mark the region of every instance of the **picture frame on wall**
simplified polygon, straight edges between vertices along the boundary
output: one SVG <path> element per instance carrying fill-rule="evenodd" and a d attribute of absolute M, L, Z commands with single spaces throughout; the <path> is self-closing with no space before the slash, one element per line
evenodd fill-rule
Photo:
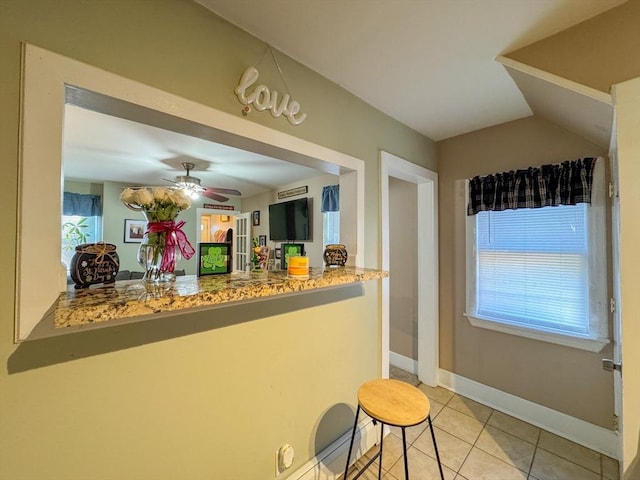
<path fill-rule="evenodd" d="M 231 244 L 227 243 L 211 243 L 207 242 L 198 244 L 198 276 L 222 274 L 230 273 L 231 269 L 231 261 L 232 255 L 230 250 Z"/>
<path fill-rule="evenodd" d="M 263 246 L 263 247 L 267 245 L 267 236 L 265 235 L 259 235 L 259 246 Z"/>
<path fill-rule="evenodd" d="M 256 210 L 252 212 L 252 225 L 255 226 L 259 226 L 260 224 L 260 211 L 258 210 Z"/>
<path fill-rule="evenodd" d="M 288 260 L 290 256 L 299 256 L 304 255 L 304 243 L 282 243 L 281 246 L 281 262 L 283 270 L 287 270 L 288 266 Z"/>
<path fill-rule="evenodd" d="M 144 220 L 138 219 L 124 219 L 124 243 L 141 243 L 148 223 Z"/>
<path fill-rule="evenodd" d="M 281 248 L 275 248 L 274 251 L 274 255 L 275 259 L 280 260 L 281 258 Z"/>

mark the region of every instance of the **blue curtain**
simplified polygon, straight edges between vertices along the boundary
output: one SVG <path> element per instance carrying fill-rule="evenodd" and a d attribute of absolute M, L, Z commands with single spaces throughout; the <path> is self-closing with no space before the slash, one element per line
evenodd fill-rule
<path fill-rule="evenodd" d="M 331 185 L 323 187 L 322 195 L 322 199 L 321 212 L 335 212 L 339 211 L 339 185 Z"/>
<path fill-rule="evenodd" d="M 81 194 L 68 192 L 64 192 L 63 197 L 63 215 L 74 215 L 86 217 L 98 216 L 102 216 L 102 207 L 99 195 Z"/>

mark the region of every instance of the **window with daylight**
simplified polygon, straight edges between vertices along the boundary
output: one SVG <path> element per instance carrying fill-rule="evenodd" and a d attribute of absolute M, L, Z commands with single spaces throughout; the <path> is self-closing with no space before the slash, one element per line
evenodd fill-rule
<path fill-rule="evenodd" d="M 324 246 L 331 244 L 340 244 L 340 215 L 338 210 L 334 212 L 323 212 L 323 242 Z"/>
<path fill-rule="evenodd" d="M 467 316 L 473 325 L 598 352 L 608 341 L 607 259 L 603 168 L 598 164 L 593 173 L 593 184 L 589 186 L 589 203 L 581 201 L 574 204 L 550 203 L 554 206 L 521 207 L 501 209 L 483 208 L 467 217 Z M 483 202 L 488 197 L 483 191 Z"/>
<path fill-rule="evenodd" d="M 331 185 L 323 187 L 322 194 L 321 211 L 323 214 L 323 245 L 336 244 L 340 244 L 340 224 L 339 201 L 339 185 Z"/>
<path fill-rule="evenodd" d="M 62 261 L 66 266 L 68 270 L 77 245 L 85 243 L 94 243 L 100 241 L 101 236 L 100 231 L 101 217 L 94 216 L 86 217 L 75 215 L 62 215 Z"/>
<path fill-rule="evenodd" d="M 66 265 L 68 270 L 77 245 L 85 243 L 94 243 L 101 240 L 102 209 L 100 195 L 79 194 L 68 192 L 64 192 L 63 196 L 62 233 L 62 245 L 61 260 Z"/>

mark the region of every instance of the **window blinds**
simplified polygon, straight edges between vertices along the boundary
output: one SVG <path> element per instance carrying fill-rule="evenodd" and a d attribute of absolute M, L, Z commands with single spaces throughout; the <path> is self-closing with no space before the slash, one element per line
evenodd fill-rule
<path fill-rule="evenodd" d="M 577 334 L 589 334 L 588 264 L 587 251 L 587 204 L 574 205 L 477 213 L 476 219 L 476 262 L 477 314 L 483 317 L 517 325 L 534 326 L 538 328 Z"/>

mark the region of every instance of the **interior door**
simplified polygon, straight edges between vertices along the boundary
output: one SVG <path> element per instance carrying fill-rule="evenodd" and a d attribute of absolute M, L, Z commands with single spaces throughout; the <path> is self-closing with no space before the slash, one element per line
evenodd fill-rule
<path fill-rule="evenodd" d="M 235 222 L 233 246 L 233 272 L 242 272 L 250 270 L 251 250 L 251 222 L 250 224 L 251 212 L 235 216 Z"/>

